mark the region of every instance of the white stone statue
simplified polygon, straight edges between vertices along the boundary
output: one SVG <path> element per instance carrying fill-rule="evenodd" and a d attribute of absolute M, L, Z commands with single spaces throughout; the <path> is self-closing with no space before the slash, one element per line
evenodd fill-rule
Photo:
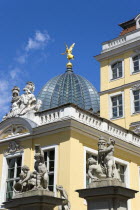
<path fill-rule="evenodd" d="M 39 110 L 42 103 L 39 99 L 37 102 L 36 98 L 33 93 L 35 89 L 35 86 L 33 82 L 27 82 L 27 83 L 24 89 L 23 88 L 24 92 L 20 97 L 19 94 L 20 89 L 16 86 L 12 89 L 12 94 L 11 109 L 9 113 L 5 116 L 4 115 L 3 120 L 7 119 L 8 118 L 14 117 L 23 116 L 30 111 L 35 112 Z"/>
<path fill-rule="evenodd" d="M 35 164 L 34 166 L 35 170 L 34 174 L 35 172 L 37 176 L 37 188 L 42 188 L 48 190 L 48 182 L 49 180 L 47 168 L 45 164 L 44 155 L 44 153 L 41 148 L 40 145 L 35 145 L 35 157 L 34 155 L 35 160 Z"/>
<path fill-rule="evenodd" d="M 91 156 L 88 160 L 88 177 L 89 177 L 91 182 L 97 181 L 101 179 L 108 178 L 113 178 L 118 180 L 121 181 L 120 174 L 116 167 L 116 165 L 114 157 L 114 149 L 115 141 L 112 139 L 108 139 L 110 140 L 106 143 L 105 139 L 102 137 L 99 138 L 98 147 L 98 161 L 97 161 L 92 157 Z"/>
<path fill-rule="evenodd" d="M 20 193 L 31 190 L 37 189 L 46 190 L 48 191 L 48 182 L 49 180 L 47 168 L 45 164 L 44 157 L 44 153 L 41 148 L 40 145 L 35 145 L 35 154 L 34 159 L 35 157 L 35 162 L 34 167 L 35 171 L 31 172 L 30 171 L 28 166 L 24 165 L 21 169 L 22 170 L 20 175 L 20 179 L 14 186 L 14 191 Z"/>
<path fill-rule="evenodd" d="M 61 198 L 66 200 L 63 201 L 63 202 L 62 206 L 59 206 L 58 209 L 61 210 L 70 210 L 71 208 L 71 207 L 70 203 L 68 199 L 68 195 L 66 191 L 63 187 L 64 186 L 58 185 L 56 187 L 57 191 L 59 191 L 60 195 Z"/>
<path fill-rule="evenodd" d="M 14 191 L 16 192 L 20 192 L 20 193 L 28 191 L 33 189 L 36 188 L 36 175 L 34 175 L 34 174 L 30 172 L 30 170 L 28 166 L 24 165 L 25 166 L 22 166 L 21 170 L 20 179 L 14 186 Z"/>

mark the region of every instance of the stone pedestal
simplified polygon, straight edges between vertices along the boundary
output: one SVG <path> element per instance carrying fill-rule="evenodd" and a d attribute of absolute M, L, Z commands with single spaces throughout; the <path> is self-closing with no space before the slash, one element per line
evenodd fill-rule
<path fill-rule="evenodd" d="M 57 206 L 62 205 L 63 199 L 55 197 L 54 198 L 54 193 L 49 191 L 43 190 L 33 190 L 35 191 L 30 191 L 23 193 L 17 194 L 13 199 L 9 201 L 4 203 L 4 207 L 7 209 L 18 210 L 52 210 Z"/>
<path fill-rule="evenodd" d="M 87 203 L 87 209 L 90 210 L 127 210 L 127 200 L 128 200 L 135 197 L 135 193 L 137 193 L 137 191 L 124 187 L 123 184 L 116 180 L 114 180 L 108 179 L 110 180 L 106 180 L 98 181 L 94 182 L 89 186 L 90 188 L 78 190 L 76 191 L 79 193 L 79 197 L 86 199 Z M 118 187 L 117 185 L 118 182 Z"/>

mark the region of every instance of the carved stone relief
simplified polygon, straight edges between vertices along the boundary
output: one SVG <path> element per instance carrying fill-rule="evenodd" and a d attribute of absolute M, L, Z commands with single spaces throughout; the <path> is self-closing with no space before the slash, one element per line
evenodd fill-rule
<path fill-rule="evenodd" d="M 137 84 L 133 86 L 132 89 L 132 90 L 136 91 L 134 90 L 140 90 L 140 84 Z"/>
<path fill-rule="evenodd" d="M 23 151 L 23 147 L 18 143 L 15 141 L 10 141 L 8 147 L 8 148 L 5 152 L 4 154 L 6 155 L 11 154 L 18 152 L 19 152 Z"/>
<path fill-rule="evenodd" d="M 12 125 L 6 129 L 1 133 L 0 138 L 1 139 L 2 139 L 15 136 L 19 135 L 30 132 L 26 129 L 26 128 L 21 125 Z"/>
<path fill-rule="evenodd" d="M 133 127 L 133 132 L 137 134 L 140 134 L 140 125 L 136 126 L 135 127 L 134 129 Z"/>

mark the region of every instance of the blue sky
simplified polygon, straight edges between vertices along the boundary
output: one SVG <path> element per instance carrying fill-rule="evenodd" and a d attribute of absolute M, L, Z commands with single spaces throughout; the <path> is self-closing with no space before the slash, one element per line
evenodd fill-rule
<path fill-rule="evenodd" d="M 65 51 L 64 43 L 70 45 L 75 42 L 75 47 L 73 51 L 75 58 L 73 62 L 73 68 L 76 73 L 85 77 L 95 86 L 98 91 L 100 90 L 100 84 L 99 63 L 92 56 L 99 54 L 101 50 L 101 43 L 114 38 L 118 36 L 121 30 L 118 24 L 126 21 L 134 17 L 140 13 L 139 0 L 126 0 L 119 0 L 115 1 L 111 0 L 73 0 L 69 1 L 65 0 L 11 0 L 1 0 L 0 3 L 0 111 L 1 109 L 0 117 L 4 115 L 9 109 L 11 97 L 11 90 L 14 85 L 19 85 L 21 92 L 27 81 L 33 81 L 36 86 L 35 94 L 37 95 L 40 90 L 48 80 L 55 76 L 65 72 L 65 66 L 67 61 L 65 56 L 60 54 Z"/>

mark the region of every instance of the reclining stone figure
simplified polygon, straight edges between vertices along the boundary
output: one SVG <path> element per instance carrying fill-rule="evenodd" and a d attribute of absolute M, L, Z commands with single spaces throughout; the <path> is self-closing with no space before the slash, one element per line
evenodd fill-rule
<path fill-rule="evenodd" d="M 103 172 L 100 164 L 98 164 L 98 163 L 93 157 L 89 157 L 91 158 L 88 158 L 87 164 L 89 165 L 88 171 L 88 175 L 90 179 L 91 183 L 93 181 L 99 180 L 99 178 L 107 177 L 106 176 Z"/>

